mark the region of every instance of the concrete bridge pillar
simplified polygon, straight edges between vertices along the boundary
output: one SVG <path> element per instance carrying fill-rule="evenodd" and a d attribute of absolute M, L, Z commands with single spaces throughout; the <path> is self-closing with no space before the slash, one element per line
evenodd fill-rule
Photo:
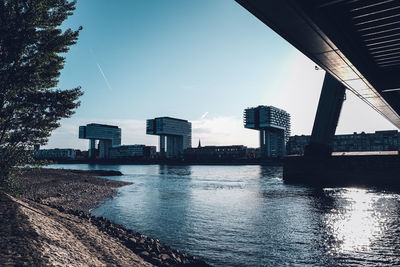
<path fill-rule="evenodd" d="M 160 154 L 161 156 L 165 156 L 165 137 L 167 136 L 163 135 L 160 135 L 159 139 L 160 138 L 159 142 L 160 140 L 159 148 L 160 146 Z"/>
<path fill-rule="evenodd" d="M 271 144 L 272 146 L 271 137 L 271 132 L 269 131 L 265 131 L 265 149 L 266 157 L 268 157 L 268 158 L 272 156 L 271 151 Z"/>
<path fill-rule="evenodd" d="M 318 105 L 316 116 L 314 122 L 312 133 L 309 145 L 305 149 L 305 156 L 327 156 L 331 155 L 333 145 L 333 141 L 341 110 L 344 99 L 346 87 L 328 73 L 326 72 L 324 80 Z"/>
<path fill-rule="evenodd" d="M 95 159 L 96 157 L 96 140 L 94 139 L 90 139 L 89 142 L 89 147 L 88 154 L 90 155 L 88 155 L 90 159 Z"/>
<path fill-rule="evenodd" d="M 265 132 L 262 128 L 260 131 L 259 129 L 260 139 L 260 153 L 261 157 L 265 157 L 266 156 L 265 153 Z"/>

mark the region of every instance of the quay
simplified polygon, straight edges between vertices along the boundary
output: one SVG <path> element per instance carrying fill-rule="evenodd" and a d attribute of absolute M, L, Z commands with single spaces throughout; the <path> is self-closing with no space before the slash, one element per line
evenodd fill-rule
<path fill-rule="evenodd" d="M 378 155 L 359 154 L 361 155 L 336 155 L 325 157 L 299 156 L 289 156 L 284 159 L 283 179 L 287 183 L 303 183 L 318 186 L 374 186 L 393 189 L 400 188 L 400 156 L 387 154 Z"/>

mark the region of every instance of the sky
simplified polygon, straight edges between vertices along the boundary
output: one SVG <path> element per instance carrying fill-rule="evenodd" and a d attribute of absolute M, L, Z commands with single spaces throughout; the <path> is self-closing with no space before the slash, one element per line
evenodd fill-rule
<path fill-rule="evenodd" d="M 81 86 L 84 94 L 80 99 L 81 104 L 72 117 L 61 120 L 61 126 L 52 133 L 46 148 L 73 148 L 87 150 L 89 141 L 78 139 L 78 126 L 90 123 L 103 123 L 117 125 L 122 129 L 122 144 L 157 145 L 158 137 L 144 134 L 146 119 L 163 116 L 168 116 L 189 120 L 192 124 L 192 144 L 196 146 L 200 138 L 202 145 L 228 145 L 241 144 L 251 147 L 258 147 L 258 131 L 243 128 L 243 109 L 260 105 L 271 105 L 285 110 L 291 114 L 292 135 L 310 134 L 314 119 L 325 71 L 315 69 L 315 64 L 241 6 L 232 0 L 145 0 L 120 0 L 116 1 L 100 0 L 79 0 L 73 15 L 61 27 L 76 29 L 83 26 L 78 42 L 66 55 L 66 63 L 60 77 L 59 88 L 68 89 Z M 357 132 L 396 129 L 392 124 L 347 90 L 336 134 L 341 134 Z"/>

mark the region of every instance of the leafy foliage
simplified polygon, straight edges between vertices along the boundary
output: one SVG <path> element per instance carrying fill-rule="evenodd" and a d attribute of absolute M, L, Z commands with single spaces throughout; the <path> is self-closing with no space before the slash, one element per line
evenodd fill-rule
<path fill-rule="evenodd" d="M 70 117 L 74 109 L 79 106 L 78 98 L 82 95 L 80 87 L 67 90 L 56 89 L 65 60 L 62 54 L 68 52 L 70 46 L 76 43 L 81 27 L 77 30 L 67 29 L 63 31 L 60 27 L 64 20 L 74 12 L 76 1 L 70 2 L 66 0 L 0 0 L 0 187 L 9 187 L 12 175 L 19 167 L 34 163 L 33 156 L 33 145 L 45 145 L 52 131 L 58 127 L 60 119 Z"/>

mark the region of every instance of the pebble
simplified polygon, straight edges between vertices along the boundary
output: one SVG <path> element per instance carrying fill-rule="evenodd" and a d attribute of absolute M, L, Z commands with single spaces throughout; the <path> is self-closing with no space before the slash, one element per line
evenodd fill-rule
<path fill-rule="evenodd" d="M 160 257 L 163 261 L 167 260 L 171 258 L 169 255 L 165 254 L 161 254 Z"/>
<path fill-rule="evenodd" d="M 148 257 L 150 255 L 149 252 L 145 251 L 143 251 L 138 254 L 143 257 Z"/>

